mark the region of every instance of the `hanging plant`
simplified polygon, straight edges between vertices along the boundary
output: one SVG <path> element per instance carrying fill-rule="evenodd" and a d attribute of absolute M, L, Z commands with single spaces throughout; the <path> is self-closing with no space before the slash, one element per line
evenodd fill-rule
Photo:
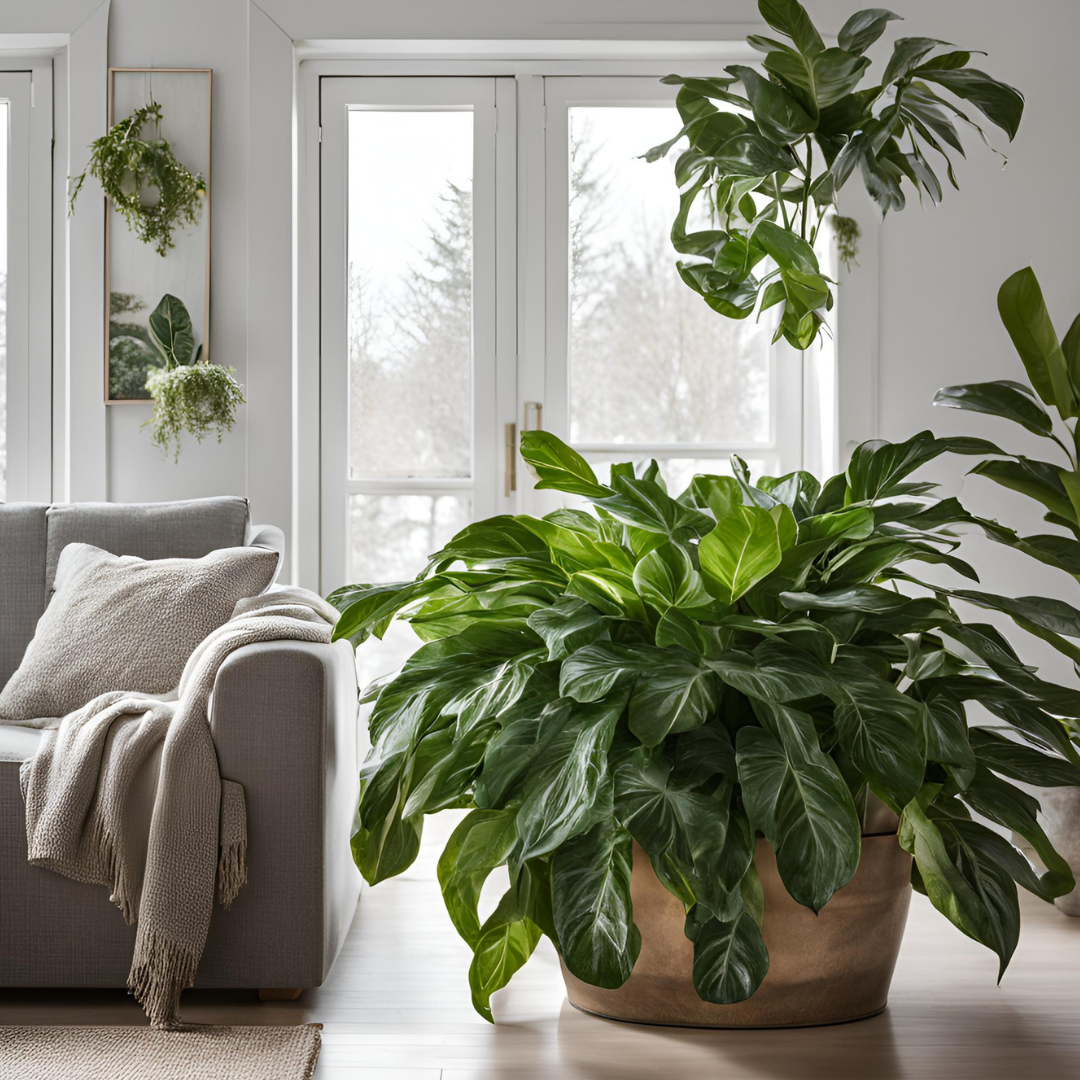
<path fill-rule="evenodd" d="M 75 202 L 88 174 L 98 180 L 117 212 L 123 216 L 129 228 L 143 242 L 152 245 L 163 258 L 174 244 L 173 233 L 176 228 L 197 223 L 202 199 L 206 193 L 206 183 L 202 174 L 193 174 L 177 158 L 160 134 L 162 107 L 152 101 L 111 127 L 109 132 L 91 144 L 91 156 L 84 172 L 71 179 L 69 212 L 74 214 Z M 149 140 L 142 139 L 142 129 L 152 123 L 155 136 Z"/>
<path fill-rule="evenodd" d="M 723 76 L 707 78 L 668 76 L 662 82 L 680 87 L 675 103 L 683 125 L 674 137 L 643 155 L 649 162 L 664 158 L 681 139 L 689 143 L 673 169 L 682 197 L 671 235 L 682 280 L 720 314 L 738 320 L 775 306 L 779 314 L 774 341 L 783 336 L 794 348 L 805 349 L 818 337 L 834 299 L 830 281 L 822 272 L 814 246 L 823 219 L 833 217 L 840 259 L 850 266 L 857 258 L 858 227 L 837 210 L 839 192 L 856 170 L 882 214 L 903 209 L 910 192 L 939 203 L 944 190 L 935 168 L 958 188 L 949 154 L 965 154 L 956 121 L 990 140 L 974 117 L 978 113 L 1013 140 L 1021 120 L 1025 100 L 1018 90 L 969 65 L 972 52 L 929 37 L 899 37 L 878 76 L 865 77 L 872 64 L 866 52 L 899 16 L 878 7 L 854 13 L 839 31 L 837 45 L 829 48 L 798 0 L 758 0 L 762 19 L 782 38 L 753 34 L 746 41 L 765 57 L 758 66 L 730 65 Z M 703 207 L 707 224 L 695 225 L 693 211 Z"/>
<path fill-rule="evenodd" d="M 150 426 L 152 439 L 166 457 L 172 449 L 174 463 L 178 461 L 183 431 L 193 435 L 199 443 L 210 432 L 215 432 L 220 443 L 225 432 L 233 429 L 237 407 L 245 403 L 243 390 L 236 380 L 234 368 L 210 363 L 202 358 L 202 346 L 195 348 L 191 319 L 184 304 L 175 296 L 166 293 L 149 319 L 150 337 L 164 359 L 164 367 L 152 370 L 146 379 L 146 387 L 155 403 L 153 417 L 142 426 Z"/>

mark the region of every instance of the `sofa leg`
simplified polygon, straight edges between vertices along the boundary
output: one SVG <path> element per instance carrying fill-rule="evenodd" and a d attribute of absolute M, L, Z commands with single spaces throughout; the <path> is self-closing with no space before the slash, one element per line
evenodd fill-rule
<path fill-rule="evenodd" d="M 298 999 L 303 992 L 303 988 L 275 988 L 273 989 L 259 989 L 258 993 L 260 1002 L 277 1001 L 294 1001 Z"/>

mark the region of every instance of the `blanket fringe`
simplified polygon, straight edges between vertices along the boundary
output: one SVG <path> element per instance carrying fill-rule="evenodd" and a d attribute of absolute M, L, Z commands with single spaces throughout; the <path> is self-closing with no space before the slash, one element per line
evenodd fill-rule
<path fill-rule="evenodd" d="M 102 815 L 91 815 L 88 840 L 103 862 L 107 879 L 106 883 L 110 889 L 110 899 L 120 910 L 126 924 L 131 926 L 137 922 L 140 896 L 131 879 L 125 863 L 119 856 L 115 839 L 105 827 Z"/>
<path fill-rule="evenodd" d="M 153 1028 L 172 1030 L 180 1028 L 179 1003 L 183 990 L 193 985 L 199 957 L 191 950 L 154 934 L 140 933 L 127 985 L 129 991 L 141 1005 L 149 1018 Z"/>
<path fill-rule="evenodd" d="M 226 910 L 230 908 L 240 890 L 247 883 L 247 854 L 246 801 L 242 784 L 222 778 L 219 831 L 219 856 L 217 872 L 217 901 Z"/>

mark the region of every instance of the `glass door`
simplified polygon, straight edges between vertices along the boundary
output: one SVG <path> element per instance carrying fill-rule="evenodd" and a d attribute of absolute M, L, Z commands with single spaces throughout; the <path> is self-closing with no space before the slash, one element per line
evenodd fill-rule
<path fill-rule="evenodd" d="M 513 355 L 498 357 L 497 306 L 497 105 L 513 110 L 512 81 L 487 78 L 324 78 L 321 82 L 321 218 L 322 588 L 327 591 L 345 582 L 384 582 L 412 578 L 430 555 L 470 520 L 499 512 L 507 498 L 499 433 L 498 392 L 513 380 Z"/>

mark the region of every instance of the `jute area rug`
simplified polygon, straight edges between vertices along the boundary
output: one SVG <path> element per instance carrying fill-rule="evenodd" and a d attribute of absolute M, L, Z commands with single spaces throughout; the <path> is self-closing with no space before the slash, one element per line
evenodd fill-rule
<path fill-rule="evenodd" d="M 5 1080 L 235 1080 L 311 1080 L 320 1049 L 320 1024 L 296 1026 L 189 1026 L 179 1031 L 158 1031 L 142 1026 L 0 1026 L 0 1076 Z"/>

